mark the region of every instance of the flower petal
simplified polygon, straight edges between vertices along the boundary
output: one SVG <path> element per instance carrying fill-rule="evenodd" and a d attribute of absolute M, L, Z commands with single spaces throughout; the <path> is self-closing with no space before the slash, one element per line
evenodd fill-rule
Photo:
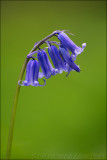
<path fill-rule="evenodd" d="M 63 44 L 72 52 L 73 52 L 73 54 L 77 55 L 81 53 L 81 51 L 82 53 L 85 47 L 86 47 L 86 43 L 84 43 L 82 44 L 82 48 L 77 46 L 63 31 L 58 34 L 58 38 L 61 42 Z"/>
<path fill-rule="evenodd" d="M 63 69 L 65 72 L 65 65 L 62 59 L 61 58 L 59 51 L 56 46 L 52 45 L 49 45 L 48 52 L 56 69 L 58 70 L 58 73 L 62 73 Z"/>
<path fill-rule="evenodd" d="M 42 51 L 43 50 L 39 51 L 37 55 L 41 68 L 44 75 L 47 79 L 51 77 L 51 71 L 48 65 L 46 60 L 46 56 L 44 52 Z"/>
<path fill-rule="evenodd" d="M 33 85 L 34 81 L 38 81 L 39 68 L 40 66 L 39 67 L 39 62 L 37 60 L 33 60 L 31 65 L 30 74 L 31 80 L 30 84 Z"/>
<path fill-rule="evenodd" d="M 43 78 L 44 76 L 45 75 L 41 72 L 39 72 L 38 78 Z"/>
<path fill-rule="evenodd" d="M 19 81 L 18 83 L 19 85 L 24 86 L 29 86 L 30 84 L 31 79 L 30 74 L 31 65 L 33 60 L 30 60 L 27 65 L 26 72 L 26 74 L 25 81 L 22 81 L 22 85 Z"/>
<path fill-rule="evenodd" d="M 65 49 L 64 48 L 60 48 L 60 50 L 65 60 L 69 65 L 70 67 L 78 72 L 80 72 L 80 68 L 75 64 L 70 56 L 69 57 Z"/>
<path fill-rule="evenodd" d="M 55 69 L 54 69 L 49 60 L 47 53 L 44 51 L 43 51 L 46 62 L 49 69 L 51 73 L 51 75 L 55 75 L 56 73 Z"/>
<path fill-rule="evenodd" d="M 45 86 L 46 84 L 46 83 L 45 79 L 43 79 L 45 83 L 42 85 L 40 85 L 38 81 L 34 81 L 33 86 Z"/>

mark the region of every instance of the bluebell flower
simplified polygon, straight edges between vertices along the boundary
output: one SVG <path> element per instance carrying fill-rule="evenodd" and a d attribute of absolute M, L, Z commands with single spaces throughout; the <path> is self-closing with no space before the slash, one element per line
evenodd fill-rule
<path fill-rule="evenodd" d="M 63 48 L 66 50 L 66 53 L 69 57 L 70 55 L 68 49 L 65 45 L 60 43 L 59 46 L 59 53 L 61 58 L 62 56 L 62 60 L 66 63 L 66 62 L 62 54 L 61 53 L 60 49 Z"/>
<path fill-rule="evenodd" d="M 66 76 L 72 71 L 75 71 L 80 72 L 80 69 L 78 65 L 76 65 L 74 61 L 76 60 L 77 55 L 84 51 L 85 46 L 86 48 L 86 43 L 84 43 L 82 44 L 82 48 L 76 45 L 64 32 L 64 30 L 62 31 L 58 31 L 60 30 L 53 32 L 55 34 L 51 34 L 48 38 L 53 35 L 53 36 L 57 36 L 60 42 L 52 41 L 46 41 L 47 37 L 43 41 L 42 39 L 41 44 L 45 43 L 49 46 L 42 49 L 40 49 L 40 42 L 37 46 L 37 43 L 41 41 L 39 41 L 35 43 L 36 47 L 33 48 L 31 52 L 27 55 L 27 58 L 30 59 L 32 58 L 33 59 L 29 61 L 26 68 L 26 74 L 25 81 L 21 81 L 23 82 L 20 84 L 20 80 L 18 83 L 23 86 L 31 86 L 29 85 L 36 86 L 44 86 L 46 83 L 47 82 L 43 79 L 45 83 L 44 85 L 40 85 L 38 81 L 39 78 L 43 78 L 44 77 L 47 79 L 59 73 L 66 72 L 68 72 Z M 45 50 L 48 48 L 48 53 L 53 63 L 53 67 L 52 65 Z M 32 55 L 37 54 L 37 56 L 35 57 Z M 42 71 L 43 72 L 38 71 L 40 70 L 40 66 Z M 55 46 L 56 45 L 58 45 L 58 48 Z M 71 51 L 72 53 L 70 54 L 69 52 Z M 53 42 L 55 45 L 52 45 Z M 37 60 L 35 60 L 36 57 Z"/>
<path fill-rule="evenodd" d="M 24 86 L 31 86 L 29 85 L 36 86 L 44 86 L 46 83 L 47 82 L 43 79 L 45 83 L 42 85 L 39 84 L 38 80 L 39 70 L 40 66 L 38 61 L 36 60 L 30 60 L 27 65 L 26 72 L 26 74 L 25 81 L 22 81 L 22 83 L 18 82 L 19 85 Z"/>
<path fill-rule="evenodd" d="M 42 78 L 42 75 L 45 76 L 46 80 L 47 79 L 51 77 L 51 75 L 55 75 L 57 73 L 57 69 L 54 69 L 51 64 L 48 57 L 46 52 L 43 50 L 39 50 L 37 56 L 39 62 L 42 70 L 41 76 Z"/>
<path fill-rule="evenodd" d="M 62 73 L 62 71 L 67 71 L 67 68 L 65 64 L 60 55 L 59 51 L 56 46 L 48 44 L 48 48 L 49 46 L 48 50 L 49 56 L 50 56 L 53 63 L 56 69 L 58 69 L 58 73 Z"/>
<path fill-rule="evenodd" d="M 59 50 L 62 55 L 62 56 L 67 64 L 69 65 L 68 72 L 69 72 L 73 69 L 77 71 L 77 72 L 81 72 L 80 71 L 79 65 L 78 67 L 74 62 L 72 58 L 68 53 L 68 52 L 63 45 L 60 45 Z"/>
<path fill-rule="evenodd" d="M 84 48 L 86 47 L 86 43 L 84 43 L 82 44 L 82 48 L 78 46 L 62 31 L 58 31 L 60 32 L 57 32 L 58 36 L 58 38 L 62 44 L 64 44 L 73 54 L 77 56 L 79 54 L 82 52 L 83 52 Z"/>

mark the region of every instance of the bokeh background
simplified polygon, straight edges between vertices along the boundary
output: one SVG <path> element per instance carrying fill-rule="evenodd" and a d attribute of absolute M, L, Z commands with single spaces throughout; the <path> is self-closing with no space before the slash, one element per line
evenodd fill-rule
<path fill-rule="evenodd" d="M 47 83 L 45 87 L 22 87 L 20 93 L 16 116 L 15 123 L 13 142 L 11 158 L 14 159 L 40 159 L 57 158 L 62 159 L 67 158 L 74 159 L 105 159 L 106 145 L 106 88 L 105 90 L 106 82 L 106 72 L 105 68 L 106 64 L 106 1 L 1 1 L 1 39 L 2 37 L 1 46 L 1 139 L 1 158 L 5 159 L 9 128 L 14 95 L 20 71 L 26 56 L 33 47 L 35 43 L 51 33 L 55 30 L 69 30 L 77 36 L 68 35 L 79 47 L 83 42 L 87 42 L 87 46 L 83 53 L 77 57 L 76 64 L 80 65 L 81 71 L 80 73 L 75 72 L 71 72 L 69 76 L 66 79 L 66 73 L 60 74 L 52 77 L 46 80 Z"/>

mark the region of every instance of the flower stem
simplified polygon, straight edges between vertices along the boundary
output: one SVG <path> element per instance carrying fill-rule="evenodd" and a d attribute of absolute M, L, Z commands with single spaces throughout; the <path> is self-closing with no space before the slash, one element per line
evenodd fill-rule
<path fill-rule="evenodd" d="M 14 99 L 14 102 L 12 112 L 10 126 L 9 135 L 8 140 L 7 151 L 6 158 L 7 160 L 10 159 L 11 150 L 13 137 L 14 124 L 15 120 L 16 111 L 18 99 L 20 90 L 20 85 L 17 84 L 16 91 Z M 26 66 L 29 60 L 30 59 L 26 58 L 21 71 L 19 78 L 19 80 L 22 80 L 23 75 L 26 68 Z"/>
<path fill-rule="evenodd" d="M 14 125 L 16 113 L 16 111 L 18 100 L 20 90 L 20 86 L 21 85 L 17 84 L 16 91 L 14 99 L 14 102 L 12 112 L 10 126 L 8 141 L 7 149 L 6 158 L 7 160 L 10 159 L 11 153 L 12 143 L 13 137 Z M 37 43 L 32 49 L 29 54 L 29 55 L 33 52 L 47 40 L 56 34 L 56 32 L 53 32 L 53 33 L 49 35 Z M 23 77 L 26 67 L 30 57 L 26 57 L 25 61 L 22 67 L 19 78 L 19 81 L 21 81 Z"/>

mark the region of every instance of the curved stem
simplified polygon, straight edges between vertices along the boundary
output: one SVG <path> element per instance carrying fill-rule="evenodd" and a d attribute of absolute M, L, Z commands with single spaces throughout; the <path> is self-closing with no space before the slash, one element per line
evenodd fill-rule
<path fill-rule="evenodd" d="M 7 149 L 6 158 L 7 160 L 10 159 L 12 144 L 13 137 L 14 125 L 16 113 L 16 111 L 18 100 L 20 89 L 20 85 L 17 84 L 16 91 L 14 99 L 14 102 L 12 112 L 10 126 L 8 141 Z M 33 52 L 47 40 L 56 34 L 56 32 L 53 32 L 53 33 L 43 39 L 36 44 L 32 49 L 29 54 L 29 55 Z M 28 56 L 27 56 L 21 70 L 19 78 L 19 81 L 21 81 L 23 77 L 26 67 L 30 57 Z"/>
<path fill-rule="evenodd" d="M 20 89 L 20 85 L 17 84 L 16 91 L 14 99 L 14 104 L 13 105 L 11 118 L 10 127 L 8 140 L 7 151 L 6 158 L 7 160 L 10 159 L 11 150 L 12 144 L 13 135 L 14 125 L 15 118 L 17 105 L 19 95 Z M 19 80 L 22 80 L 23 75 L 26 68 L 26 66 L 29 60 L 27 57 L 23 65 L 19 78 Z"/>
<path fill-rule="evenodd" d="M 40 41 L 34 46 L 30 52 L 27 57 L 30 58 L 32 56 L 33 56 L 34 53 L 31 52 L 33 52 L 40 46 L 44 43 L 46 42 L 44 41 L 46 41 L 53 36 L 57 35 L 56 34 L 56 32 L 53 32 L 53 33 L 49 35 Z"/>

